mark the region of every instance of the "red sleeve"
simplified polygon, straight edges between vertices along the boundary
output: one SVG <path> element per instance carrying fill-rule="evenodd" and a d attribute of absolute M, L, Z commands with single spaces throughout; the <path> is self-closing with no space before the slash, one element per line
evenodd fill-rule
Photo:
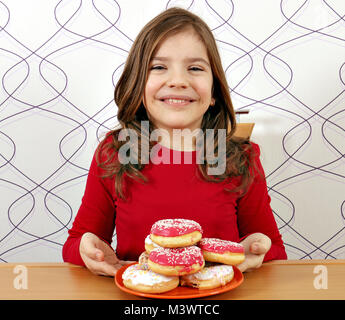
<path fill-rule="evenodd" d="M 113 196 L 114 192 L 113 179 L 105 178 L 106 179 L 101 178 L 101 170 L 97 165 L 95 155 L 92 161 L 87 180 L 86 187 L 82 202 L 72 227 L 69 231 L 69 235 L 63 247 L 62 253 L 64 261 L 80 265 L 84 265 L 84 263 L 80 256 L 79 250 L 79 246 L 82 235 L 87 232 L 93 233 L 110 245 L 114 231 L 115 225 L 115 200 Z"/>
<path fill-rule="evenodd" d="M 240 236 L 242 239 L 253 233 L 259 232 L 264 234 L 270 238 L 272 242 L 271 248 L 265 255 L 264 261 L 274 260 L 275 259 L 287 259 L 287 257 L 281 235 L 277 227 L 270 204 L 271 199 L 268 194 L 264 171 L 259 158 L 260 154 L 260 150 L 258 145 L 253 143 L 253 147 L 256 153 L 255 162 L 258 171 L 255 173 L 254 180 L 245 195 L 238 200 L 238 223 Z"/>

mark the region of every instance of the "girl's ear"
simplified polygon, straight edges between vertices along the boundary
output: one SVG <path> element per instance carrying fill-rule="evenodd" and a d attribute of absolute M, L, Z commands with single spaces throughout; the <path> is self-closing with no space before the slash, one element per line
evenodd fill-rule
<path fill-rule="evenodd" d="M 215 104 L 215 100 L 212 96 L 210 106 L 214 106 Z"/>

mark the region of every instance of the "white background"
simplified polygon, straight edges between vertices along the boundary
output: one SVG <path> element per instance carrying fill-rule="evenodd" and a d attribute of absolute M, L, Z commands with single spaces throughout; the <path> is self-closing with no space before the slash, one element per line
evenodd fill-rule
<path fill-rule="evenodd" d="M 120 0 L 2 0 L 0 4 L 0 243 L 0 262 L 62 261 L 61 249 L 80 204 L 92 155 L 98 142 L 106 132 L 116 124 L 116 106 L 113 100 L 113 90 L 133 40 L 145 23 L 167 7 L 180 6 L 200 15 L 212 29 L 217 40 L 228 80 L 235 109 L 250 109 L 249 115 L 241 116 L 240 122 L 255 122 L 252 140 L 260 145 L 273 209 L 290 259 L 345 258 L 345 145 L 344 140 L 345 106 L 345 2 L 341 0 L 291 0 L 287 1 L 269 0 L 198 0 L 194 1 Z"/>

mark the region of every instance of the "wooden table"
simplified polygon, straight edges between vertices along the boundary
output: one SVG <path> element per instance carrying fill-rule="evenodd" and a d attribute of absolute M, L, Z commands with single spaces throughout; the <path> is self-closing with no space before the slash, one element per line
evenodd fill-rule
<path fill-rule="evenodd" d="M 228 300 L 297 300 L 301 299 L 305 300 L 326 299 L 345 300 L 345 260 L 289 260 L 287 261 L 275 261 L 264 264 L 261 268 L 249 273 L 244 274 L 244 282 L 237 288 L 231 291 L 211 297 L 205 299 Z M 42 263 L 38 264 L 26 263 L 11 264 L 3 263 L 0 267 L 0 299 L 41 299 L 48 300 L 52 299 L 105 300 L 113 299 L 118 300 L 142 300 L 142 298 L 121 291 L 115 284 L 113 278 L 94 275 L 85 268 L 65 263 Z M 322 275 L 322 271 L 327 289 L 316 289 L 314 285 L 318 286 L 318 280 Z M 27 283 L 20 280 L 24 275 L 25 269 L 27 273 Z M 19 288 L 27 285 L 27 289 Z M 19 264 L 26 267 L 17 267 Z"/>

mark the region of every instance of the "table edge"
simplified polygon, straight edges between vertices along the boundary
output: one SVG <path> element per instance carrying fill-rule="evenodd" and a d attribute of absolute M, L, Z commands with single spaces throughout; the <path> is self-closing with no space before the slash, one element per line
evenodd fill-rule
<path fill-rule="evenodd" d="M 345 264 L 345 259 L 320 259 L 306 260 L 302 259 L 304 260 L 275 260 L 269 261 L 264 263 L 263 266 L 266 265 L 312 265 L 329 264 L 327 265 L 334 264 Z"/>
<path fill-rule="evenodd" d="M 77 265 L 69 263 L 63 262 L 60 263 L 56 262 L 49 263 L 47 262 L 42 263 L 22 262 L 19 262 L 15 263 L 0 263 L 0 268 L 5 268 L 14 267 L 20 265 L 24 265 L 22 266 L 33 268 L 40 267 L 55 268 L 59 267 L 61 268 L 65 267 L 80 268 L 84 268 L 84 267 Z"/>

